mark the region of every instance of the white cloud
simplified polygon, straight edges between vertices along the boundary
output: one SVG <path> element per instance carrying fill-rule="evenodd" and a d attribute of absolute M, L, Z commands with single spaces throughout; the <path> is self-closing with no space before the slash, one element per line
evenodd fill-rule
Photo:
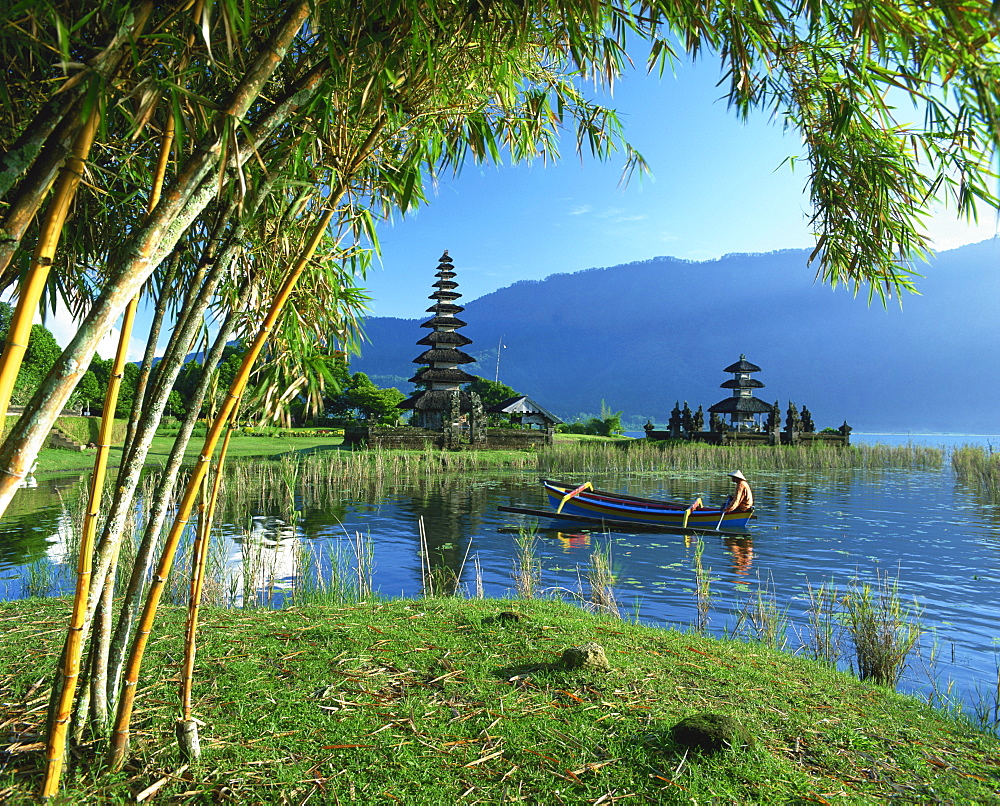
<path fill-rule="evenodd" d="M 569 211 L 569 215 L 582 215 L 591 212 L 592 208 L 590 205 L 578 205 Z"/>
<path fill-rule="evenodd" d="M 55 313 L 47 312 L 44 322 L 40 313 L 36 313 L 34 321 L 44 325 L 52 334 L 58 344 L 64 348 L 76 334 L 79 323 L 61 301 L 57 305 Z M 97 349 L 97 355 L 104 359 L 113 358 L 117 350 L 120 332 L 117 328 L 112 328 L 99 343 Z M 128 360 L 137 361 L 142 360 L 145 344 L 134 337 L 130 341 Z"/>
<path fill-rule="evenodd" d="M 938 251 L 946 250 L 996 237 L 1000 232 L 1000 224 L 995 213 L 986 209 L 981 211 L 980 220 L 976 223 L 957 218 L 953 211 L 938 208 L 932 211 L 932 217 L 928 224 L 928 229 L 934 249 Z"/>

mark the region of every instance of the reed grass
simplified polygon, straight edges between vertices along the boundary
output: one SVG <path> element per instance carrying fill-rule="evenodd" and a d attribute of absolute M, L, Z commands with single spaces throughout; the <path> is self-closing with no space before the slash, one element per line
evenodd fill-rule
<path fill-rule="evenodd" d="M 538 458 L 538 470 L 548 473 L 594 472 L 602 471 L 635 472 L 710 470 L 730 471 L 735 467 L 748 471 L 816 470 L 897 468 L 934 469 L 942 467 L 944 454 L 941 449 L 909 444 L 905 446 L 865 445 L 850 446 L 846 448 L 822 445 L 772 446 L 715 446 L 698 443 L 672 443 L 636 440 L 622 443 L 580 443 L 553 446 L 540 452 Z"/>
<path fill-rule="evenodd" d="M 853 644 L 856 674 L 859 678 L 892 687 L 897 685 L 910 655 L 920 636 L 919 618 L 921 610 L 917 604 L 909 605 L 903 602 L 899 592 L 898 577 L 890 577 L 887 572 L 876 571 L 875 583 L 853 580 L 842 600 L 845 617 L 845 625 Z"/>
<path fill-rule="evenodd" d="M 45 598 L 58 592 L 60 583 L 60 567 L 51 561 L 48 556 L 44 556 L 26 565 L 22 583 L 22 593 L 25 598 Z"/>
<path fill-rule="evenodd" d="M 528 528 L 520 527 L 515 541 L 516 551 L 513 567 L 513 575 L 517 596 L 526 599 L 536 598 L 542 578 L 542 563 L 538 553 L 538 537 L 534 528 Z"/>
<path fill-rule="evenodd" d="M 807 582 L 807 589 L 809 604 L 806 615 L 808 620 L 808 630 L 803 641 L 800 633 L 801 646 L 808 657 L 835 668 L 843 653 L 842 646 L 843 624 L 838 611 L 839 596 L 837 588 L 832 582 L 822 584 L 814 588 L 811 582 Z"/>
<path fill-rule="evenodd" d="M 613 565 L 610 545 L 602 546 L 595 544 L 592 550 L 587 575 L 589 587 L 589 605 L 592 610 L 621 618 L 620 609 L 614 591 L 614 587 L 617 581 L 617 575 L 613 569 Z"/>
<path fill-rule="evenodd" d="M 767 582 L 762 582 L 758 573 L 757 586 L 754 594 L 746 598 L 739 612 L 734 632 L 737 637 L 756 642 L 776 650 L 783 651 L 787 649 L 789 620 L 788 616 L 789 604 L 782 606 L 778 604 L 777 590 L 773 578 L 769 575 Z"/>
<path fill-rule="evenodd" d="M 957 479 L 962 483 L 975 489 L 992 503 L 1000 500 L 1000 452 L 994 452 L 991 446 L 988 450 L 978 446 L 965 445 L 953 450 L 951 456 L 951 463 Z"/>
<path fill-rule="evenodd" d="M 695 577 L 696 620 L 694 626 L 696 631 L 702 634 L 707 634 L 709 624 L 711 619 L 710 615 L 712 603 L 711 582 L 711 569 L 706 569 L 703 564 L 704 542 L 699 536 L 694 542 L 693 566 Z"/>

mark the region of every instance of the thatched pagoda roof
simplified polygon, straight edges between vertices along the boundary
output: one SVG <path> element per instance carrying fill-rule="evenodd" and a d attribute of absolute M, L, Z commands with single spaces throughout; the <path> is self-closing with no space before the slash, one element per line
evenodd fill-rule
<path fill-rule="evenodd" d="M 440 315 L 451 315 L 465 311 L 464 307 L 447 302 L 438 302 L 428 308 L 426 312 L 436 313 Z"/>
<path fill-rule="evenodd" d="M 452 396 L 455 392 L 439 390 L 437 391 L 425 391 L 417 392 L 409 398 L 397 404 L 397 408 L 404 410 L 428 410 L 437 411 L 446 410 L 450 405 Z M 469 393 L 459 390 L 460 406 L 461 411 L 466 413 L 472 410 L 472 399 Z"/>
<path fill-rule="evenodd" d="M 741 355 L 739 361 L 725 368 L 723 371 L 731 373 L 744 372 L 757 372 L 761 371 L 760 367 L 746 360 L 745 355 Z"/>
<path fill-rule="evenodd" d="M 459 369 L 445 369 L 429 368 L 417 373 L 414 377 L 409 379 L 409 382 L 416 383 L 470 383 L 478 379 L 474 376 Z"/>
<path fill-rule="evenodd" d="M 522 395 L 508 399 L 487 409 L 491 413 L 509 414 L 513 413 L 522 414 L 537 414 L 554 424 L 563 423 L 561 419 L 527 396 Z"/>
<path fill-rule="evenodd" d="M 711 413 L 726 414 L 769 414 L 773 410 L 771 405 L 753 397 L 729 397 L 709 407 L 708 411 Z"/>
<path fill-rule="evenodd" d="M 726 381 L 720 385 L 721 388 L 734 389 L 764 388 L 764 384 L 758 380 L 750 378 L 736 379 L 735 378 Z"/>
<path fill-rule="evenodd" d="M 445 344 L 464 346 L 472 343 L 472 340 L 462 334 L 452 331 L 433 331 L 415 343 L 419 345 L 435 346 Z"/>
<path fill-rule="evenodd" d="M 461 351 L 453 348 L 433 348 L 426 351 L 412 361 L 413 363 L 422 364 L 442 363 L 455 364 L 459 364 L 474 363 L 476 359 Z"/>
<path fill-rule="evenodd" d="M 428 299 L 432 299 L 444 301 L 451 301 L 455 299 L 460 298 L 463 294 L 449 290 L 439 290 L 428 296 Z"/>
<path fill-rule="evenodd" d="M 440 327 L 445 328 L 457 328 L 466 326 L 465 322 L 456 318 L 451 316 L 441 315 L 432 318 L 421 324 L 421 327 L 430 328 L 436 328 Z"/>

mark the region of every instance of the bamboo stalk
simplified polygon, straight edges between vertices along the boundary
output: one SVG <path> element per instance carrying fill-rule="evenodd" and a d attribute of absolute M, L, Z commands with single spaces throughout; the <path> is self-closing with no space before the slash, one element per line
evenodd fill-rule
<path fill-rule="evenodd" d="M 22 284 L 0 362 L 0 423 L 4 423 L 16 379 L 24 357 L 33 321 L 59 242 L 63 226 L 80 181 L 97 129 L 100 117 L 99 106 L 95 103 L 74 142 L 72 152 L 60 172 L 52 200 L 44 220 L 25 280 Z M 19 479 L 24 477 L 26 467 L 6 469 L 7 473 Z"/>
<path fill-rule="evenodd" d="M 175 728 L 181 756 L 185 760 L 198 760 L 201 753 L 197 721 L 192 718 L 192 693 L 199 612 L 211 535 L 211 529 L 222 479 L 225 460 L 228 450 L 238 407 L 238 402 L 230 416 L 225 437 L 218 456 L 211 493 L 207 495 L 207 474 L 203 480 L 199 531 L 192 560 L 192 573 L 185 641 L 185 657 L 181 672 L 181 683 L 180 694 L 182 717 L 177 721 Z"/>
<path fill-rule="evenodd" d="M 249 378 L 250 372 L 296 284 L 319 245 L 334 214 L 336 206 L 347 189 L 343 188 L 329 199 L 330 207 L 320 218 L 309 241 L 276 295 L 254 341 L 247 351 L 218 417 L 207 435 L 202 452 L 188 482 L 187 488 L 178 508 L 174 524 L 166 539 L 160 561 L 150 588 L 139 627 L 133 641 L 107 760 L 112 769 L 120 769 L 124 761 L 129 739 L 129 726 L 142 659 L 162 592 L 182 533 L 187 523 L 202 478 L 207 470 L 207 464 L 219 439 L 222 427 L 231 414 Z"/>
<path fill-rule="evenodd" d="M 32 261 L 29 277 L 19 299 L 15 319 L 20 318 L 18 334 L 9 339 L 3 355 L 0 371 L 0 423 L 4 421 L 14 383 L 27 343 L 26 333 L 30 332 L 31 320 L 45 283 L 69 206 L 82 175 L 83 166 L 96 133 L 99 115 L 96 104 L 74 145 L 73 154 L 63 171 Z M 47 768 L 42 790 L 42 798 L 49 798 L 57 792 L 64 761 L 66 737 L 68 732 L 72 701 L 78 679 L 84 627 L 84 612 L 89 591 L 92 566 L 93 534 L 91 529 L 89 542 L 86 532 L 81 539 L 77 569 L 77 585 L 62 665 L 63 687 L 47 742 Z M 95 473 L 91 481 L 91 498 L 103 490 L 103 479 Z M 23 476 L 23 468 L 10 468 L 6 473 Z M 11 333 L 15 333 L 15 326 L 12 322 Z"/>
<path fill-rule="evenodd" d="M 108 386 L 106 391 L 97 448 L 91 479 L 89 502 L 84 519 L 80 548 L 81 564 L 86 553 L 87 573 L 86 580 L 77 584 L 76 595 L 84 601 L 74 603 L 74 620 L 69 630 L 78 630 L 77 639 L 71 642 L 67 636 L 67 651 L 64 655 L 62 689 L 56 708 L 56 713 L 47 741 L 47 768 L 42 791 L 43 797 L 49 797 L 57 792 L 64 758 L 69 718 L 79 676 L 79 664 L 87 627 L 86 620 L 87 601 L 90 594 L 90 575 L 92 571 L 92 557 L 97 525 L 113 434 L 114 417 L 127 358 L 128 349 L 139 301 L 138 293 L 126 308 L 120 330 L 119 340 Z M 163 135 L 158 161 L 147 209 L 148 215 L 159 201 L 174 136 L 173 126 L 169 125 Z M 72 677 L 68 672 L 74 669 Z"/>

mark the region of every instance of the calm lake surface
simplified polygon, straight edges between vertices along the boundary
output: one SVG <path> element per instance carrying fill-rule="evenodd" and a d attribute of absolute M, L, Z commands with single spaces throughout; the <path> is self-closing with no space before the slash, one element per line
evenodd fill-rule
<path fill-rule="evenodd" d="M 733 631 L 741 611 L 760 588 L 773 592 L 790 621 L 789 649 L 796 649 L 807 626 L 808 587 L 831 582 L 843 590 L 852 579 L 873 582 L 880 573 L 898 577 L 901 594 L 921 607 L 922 657 L 912 662 L 901 688 L 924 696 L 954 681 L 953 694 L 969 703 L 991 697 L 996 688 L 1000 648 L 1000 513 L 956 482 L 947 461 L 941 470 L 904 470 L 762 473 L 751 477 L 759 514 L 748 538 L 705 537 L 702 563 L 712 571 L 711 632 Z M 253 570 L 259 585 L 272 587 L 279 601 L 305 551 L 328 568 L 332 557 L 354 557 L 350 541 L 360 532 L 374 547 L 374 590 L 385 596 L 418 596 L 421 589 L 420 523 L 422 519 L 432 564 L 461 574 L 461 587 L 469 596 L 476 591 L 478 564 L 485 596 L 501 597 L 513 595 L 518 517 L 496 511 L 503 503 L 548 508 L 536 473 L 479 473 L 428 476 L 360 496 L 344 494 L 338 506 L 313 507 L 308 496 L 297 496 L 295 516 L 262 510 L 220 525 L 220 562 L 230 575 L 239 575 L 243 548 L 251 543 L 265 546 L 265 561 Z M 593 548 L 609 549 L 618 575 L 616 593 L 624 615 L 652 624 L 688 629 L 695 619 L 693 542 L 682 535 L 574 534 L 549 531 L 542 522 L 537 545 L 542 564 L 541 587 L 571 598 L 587 589 L 586 574 Z M 0 528 L 0 598 L 19 598 L 44 566 L 60 572 L 56 587 L 71 585 L 72 563 L 66 563 L 64 544 L 72 530 L 81 478 L 64 478 L 22 490 Z M 722 501 L 732 484 L 722 475 L 705 471 L 678 475 L 652 474 L 566 476 L 566 481 L 592 481 L 596 487 L 647 496 Z M 999 444 L 1000 437 L 921 435 L 919 445 Z M 885 434 L 871 441 L 893 444 Z"/>

